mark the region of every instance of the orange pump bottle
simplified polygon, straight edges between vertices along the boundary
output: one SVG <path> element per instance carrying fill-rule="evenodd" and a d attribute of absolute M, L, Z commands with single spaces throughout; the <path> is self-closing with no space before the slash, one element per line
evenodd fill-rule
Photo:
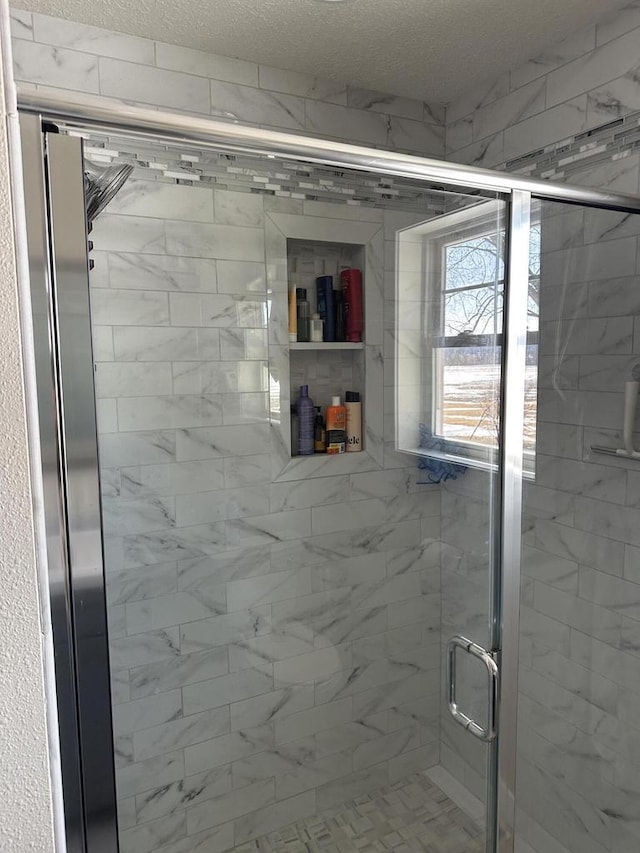
<path fill-rule="evenodd" d="M 327 454 L 337 454 L 346 452 L 346 409 L 344 405 L 341 405 L 339 396 L 333 396 L 331 405 L 326 408 L 326 422 Z"/>

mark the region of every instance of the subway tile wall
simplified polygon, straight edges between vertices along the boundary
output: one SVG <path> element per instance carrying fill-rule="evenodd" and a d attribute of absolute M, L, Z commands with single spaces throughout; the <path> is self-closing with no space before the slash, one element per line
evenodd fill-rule
<path fill-rule="evenodd" d="M 540 316 L 540 357 L 554 366 L 539 378 L 535 483 L 526 490 L 524 506 L 517 798 L 519 807 L 518 830 L 539 851 L 585 850 L 630 852 L 637 849 L 640 838 L 632 804 L 638 800 L 640 728 L 634 711 L 640 701 L 637 679 L 640 623 L 636 602 L 640 600 L 638 536 L 640 517 L 635 487 L 637 463 L 595 453 L 592 446 L 620 447 L 625 380 L 638 359 L 637 319 L 634 327 L 632 296 L 638 273 L 639 216 L 544 203 L 541 208 L 542 238 Z M 611 299 L 622 291 L 627 298 Z"/>
<path fill-rule="evenodd" d="M 125 853 L 194 849 L 223 850 L 438 762 L 440 686 L 439 489 L 419 485 L 414 460 L 390 452 L 384 466 L 359 474 L 331 459 L 311 478 L 275 483 L 272 472 L 275 427 L 270 426 L 265 218 L 276 209 L 334 227 L 336 217 L 374 220 L 391 236 L 398 220 L 416 215 L 241 192 L 156 179 L 157 170 L 141 167 L 95 224 L 91 282 L 114 711 L 121 848 Z M 388 240 L 386 267 L 393 268 L 394 241 Z M 388 359 L 394 356 L 393 333 L 389 332 Z M 393 385 L 385 390 L 392 411 Z"/>
<path fill-rule="evenodd" d="M 567 140 L 640 110 L 640 87 L 637 80 L 638 54 L 640 47 L 640 2 L 634 0 L 622 9 L 605 17 L 597 24 L 570 35 L 533 60 L 509 71 L 496 80 L 486 82 L 447 105 L 446 159 L 474 165 L 512 169 L 511 162 L 552 144 Z M 594 172 L 580 177 L 579 181 L 595 187 L 606 185 L 606 178 Z M 638 192 L 638 175 L 626 175 L 623 188 L 629 192 Z"/>
<path fill-rule="evenodd" d="M 639 847 L 634 805 L 637 799 L 639 728 L 630 708 L 637 707 L 637 601 L 640 553 L 636 542 L 640 516 L 634 490 L 634 463 L 592 453 L 591 445 L 620 446 L 624 380 L 638 353 L 637 238 L 640 228 L 636 217 L 546 204 L 542 210 L 542 288 L 535 482 L 525 484 L 517 789 L 517 841 L 540 853 L 575 853 L 582 850 L 631 852 Z M 575 34 L 541 56 L 451 104 L 447 111 L 447 157 L 451 160 L 498 167 L 528 175 L 635 194 L 639 189 L 637 56 L 640 43 L 640 3 L 634 2 L 596 26 Z M 448 509 L 456 492 L 458 515 L 480 524 L 489 511 L 486 501 L 473 494 L 468 477 L 444 488 L 442 499 L 442 570 L 443 636 L 446 640 L 450 568 Z M 480 797 L 484 788 L 484 754 L 442 718 L 441 763 Z M 473 619 L 481 616 L 471 576 L 458 586 L 458 606 Z M 479 535 L 467 547 L 472 554 L 482 550 Z M 477 685 L 476 702 L 484 695 Z"/>
<path fill-rule="evenodd" d="M 539 853 L 576 853 L 585 849 L 601 853 L 633 853 L 640 839 L 634 810 L 638 795 L 640 729 L 635 712 L 640 701 L 637 678 L 639 657 L 640 543 L 636 462 L 596 453 L 593 446 L 621 447 L 625 381 L 640 362 L 637 298 L 639 216 L 546 203 L 539 209 L 542 232 L 539 367 L 534 477 L 524 487 L 517 772 L 517 838 Z M 441 584 L 443 644 L 463 623 L 474 638 L 487 635 L 486 579 L 490 553 L 490 503 L 487 477 L 471 471 L 462 479 L 443 487 L 441 498 Z M 450 722 L 442 709 L 440 764 L 480 798 L 486 786 L 486 751 Z M 477 672 L 464 675 L 465 707 L 482 716 L 487 690 Z"/>
<path fill-rule="evenodd" d="M 222 118 L 269 128 L 319 136 L 444 159 L 444 107 L 422 101 L 351 87 L 346 84 L 163 43 L 117 33 L 48 16 L 13 9 L 12 24 L 15 79 L 22 85 L 39 85 L 121 99 L 130 103 Z"/>
<path fill-rule="evenodd" d="M 273 483 L 272 439 L 268 416 L 268 339 L 266 323 L 265 214 L 274 211 L 336 218 L 331 192 L 288 185 L 262 195 L 242 182 L 242 170 L 204 175 L 193 162 L 169 162 L 155 181 L 138 172 L 96 224 L 92 300 L 103 495 L 121 847 L 124 853 L 176 853 L 184 849 L 224 850 L 291 821 L 438 762 L 439 656 L 438 492 L 417 485 L 413 465 L 389 452 L 388 468 Z M 41 16 L 17 11 L 12 14 L 16 78 L 24 85 L 45 85 L 138 103 L 443 158 L 444 110 L 432 105 Z M 399 191 L 367 188 L 364 192 L 389 209 Z M 393 223 L 389 219 L 386 267 L 393 269 Z M 340 207 L 340 218 L 363 219 L 363 209 Z M 372 209 L 366 217 L 385 226 L 387 212 Z M 388 359 L 395 352 L 388 333 Z"/>

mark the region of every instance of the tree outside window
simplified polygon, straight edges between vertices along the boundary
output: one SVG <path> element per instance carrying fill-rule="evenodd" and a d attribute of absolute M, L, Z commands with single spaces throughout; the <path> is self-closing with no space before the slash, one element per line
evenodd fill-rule
<path fill-rule="evenodd" d="M 436 367 L 434 432 L 444 438 L 494 449 L 498 441 L 500 369 L 503 315 L 505 239 L 503 230 L 468 234 L 463 240 L 442 244 L 442 292 L 437 325 L 441 331 L 436 340 Z M 533 223 L 530 234 L 527 367 L 525 402 L 525 450 L 534 450 L 535 436 L 540 269 L 540 225 Z"/>

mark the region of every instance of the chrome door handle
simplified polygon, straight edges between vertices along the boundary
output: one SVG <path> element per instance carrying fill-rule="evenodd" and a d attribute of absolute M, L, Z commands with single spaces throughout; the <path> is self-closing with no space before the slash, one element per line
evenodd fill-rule
<path fill-rule="evenodd" d="M 460 635 L 456 635 L 449 640 L 447 645 L 448 677 L 448 708 L 455 721 L 477 738 L 485 742 L 493 741 L 497 735 L 499 686 L 499 670 L 497 662 L 489 651 Z M 459 647 L 466 652 L 481 661 L 487 669 L 489 678 L 488 721 L 486 729 L 465 714 L 459 709 L 456 698 L 456 652 Z"/>

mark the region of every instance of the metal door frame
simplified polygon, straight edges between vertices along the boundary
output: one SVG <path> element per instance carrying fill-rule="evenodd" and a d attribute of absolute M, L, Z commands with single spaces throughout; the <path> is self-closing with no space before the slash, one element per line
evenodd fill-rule
<path fill-rule="evenodd" d="M 501 523 L 494 536 L 497 558 L 490 580 L 491 652 L 501 668 L 497 737 L 491 742 L 487 781 L 487 833 L 492 853 L 513 853 L 514 844 L 522 477 L 522 434 L 526 348 L 526 325 L 531 198 L 640 213 L 640 197 L 563 185 L 424 158 L 128 105 L 104 98 L 69 95 L 43 88 L 19 93 L 24 159 L 31 287 L 34 304 L 51 306 L 35 316 L 39 418 L 43 441 L 43 478 L 45 483 L 50 589 L 55 627 L 70 653 L 65 686 L 58 687 L 61 718 L 70 722 L 65 746 L 80 760 L 69 793 L 65 787 L 65 804 L 74 820 L 82 813 L 82 846 L 70 850 L 106 853 L 117 851 L 115 792 L 112 771 L 111 722 L 95 415 L 88 402 L 93 392 L 86 241 L 79 138 L 64 137 L 43 148 L 42 127 L 46 121 L 59 121 L 74 129 L 94 129 L 172 144 L 257 154 L 343 166 L 356 170 L 409 177 L 456 190 L 473 188 L 501 193 L 509 202 L 501 411 L 500 480 L 495 508 Z M 77 378 L 85 396 L 69 395 L 67 375 L 60 369 L 70 361 L 63 327 L 82 330 L 75 357 Z M 80 647 L 91 641 L 101 661 L 100 674 L 92 680 Z M 48 233 L 49 213 L 56 214 L 59 190 L 65 190 L 64 215 L 73 226 L 67 230 L 61 217 Z M 86 632 L 77 623 L 88 601 L 97 630 Z M 65 314 L 65 300 L 60 301 L 61 287 L 70 281 L 74 316 Z M 93 730 L 85 725 L 86 709 L 101 710 Z M 90 497 L 87 506 L 77 500 L 84 489 Z M 96 777 L 96 771 L 110 776 L 104 785 Z M 61 252 L 67 254 L 66 268 L 60 270 Z M 48 169 L 42 170 L 42 157 L 48 158 Z"/>
<path fill-rule="evenodd" d="M 30 287 L 33 317 L 38 416 L 40 431 L 49 588 L 53 635 L 67 853 L 116 853 L 118 849 L 116 801 L 103 552 L 95 412 L 93 366 L 89 313 L 89 288 L 82 145 L 81 139 L 45 131 L 38 116 L 20 115 Z"/>
<path fill-rule="evenodd" d="M 492 830 L 494 847 L 497 853 L 513 853 L 515 841 L 515 789 L 516 781 L 518 688 L 522 523 L 521 518 L 524 446 L 523 438 L 526 367 L 529 271 L 529 246 L 532 193 L 518 188 L 511 193 L 507 234 L 507 257 L 505 282 L 501 384 L 498 510 L 499 523 L 496 574 L 492 584 L 493 602 L 491 617 L 492 650 L 498 662 L 500 678 L 499 715 L 498 732 L 491 758 L 487 782 L 489 795 L 496 798 L 495 816 L 497 821 Z"/>

